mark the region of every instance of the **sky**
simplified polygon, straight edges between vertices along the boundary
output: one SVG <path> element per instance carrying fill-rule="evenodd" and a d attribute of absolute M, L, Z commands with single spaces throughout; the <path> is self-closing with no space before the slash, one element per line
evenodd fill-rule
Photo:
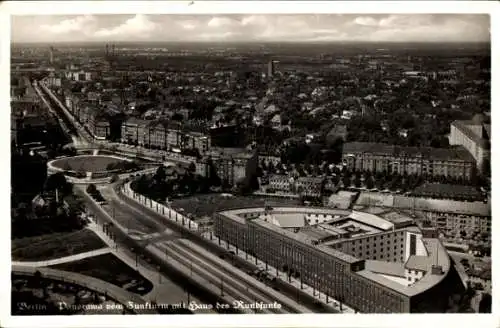
<path fill-rule="evenodd" d="M 488 14 L 358 14 L 279 15 L 275 14 L 251 15 L 151 15 L 139 14 L 131 15 L 65 15 L 11 16 L 11 42 L 74 42 L 101 41 L 105 42 L 136 41 L 187 41 L 240 42 L 249 41 L 264 42 L 268 41 L 295 42 L 343 42 L 347 41 L 364 42 L 490 42 L 490 19 Z"/>

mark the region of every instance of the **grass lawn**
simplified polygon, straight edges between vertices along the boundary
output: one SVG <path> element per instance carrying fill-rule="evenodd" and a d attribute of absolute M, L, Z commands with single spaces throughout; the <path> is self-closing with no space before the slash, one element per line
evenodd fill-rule
<path fill-rule="evenodd" d="M 74 232 L 52 233 L 34 237 L 21 238 L 12 240 L 12 260 L 17 261 L 40 261 L 54 259 L 103 248 L 107 245 L 93 232 L 87 229 L 83 229 Z"/>
<path fill-rule="evenodd" d="M 64 158 L 57 160 L 52 163 L 54 166 L 65 170 L 68 169 L 75 171 L 92 172 L 103 172 L 107 171 L 107 166 L 112 163 L 117 163 L 121 161 L 119 159 L 104 155 L 88 156 L 83 155 L 83 156 L 70 157 Z"/>
<path fill-rule="evenodd" d="M 173 199 L 171 205 L 173 209 L 184 209 L 185 212 L 189 212 L 197 217 L 207 216 L 211 216 L 213 213 L 225 210 L 246 207 L 262 207 L 266 205 L 273 206 L 300 205 L 299 200 L 289 199 L 269 198 L 250 196 L 234 196 L 226 197 L 219 194 L 201 194 L 180 199 Z"/>
<path fill-rule="evenodd" d="M 132 268 L 112 254 L 105 254 L 87 258 L 77 261 L 64 263 L 52 266 L 51 268 L 67 271 L 75 272 L 97 278 L 123 288 L 129 291 L 140 295 L 144 295 L 151 291 L 153 287 L 152 283 L 140 275 L 136 270 Z"/>

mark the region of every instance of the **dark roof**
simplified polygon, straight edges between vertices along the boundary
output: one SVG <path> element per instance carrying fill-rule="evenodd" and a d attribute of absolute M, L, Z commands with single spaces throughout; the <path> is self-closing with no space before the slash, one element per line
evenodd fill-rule
<path fill-rule="evenodd" d="M 436 183 L 426 183 L 414 189 L 413 194 L 432 195 L 440 195 L 452 197 L 460 197 L 467 196 L 471 198 L 482 198 L 482 194 L 475 187 L 463 185 L 444 184 Z"/>
<path fill-rule="evenodd" d="M 328 132 L 327 137 L 333 137 L 340 136 L 344 137 L 347 133 L 347 126 L 345 125 L 336 125 Z"/>
<path fill-rule="evenodd" d="M 350 142 L 343 145 L 343 154 L 350 154 L 368 153 L 386 155 L 391 155 L 395 157 L 418 157 L 429 158 L 439 160 L 454 160 L 452 159 L 474 162 L 474 158 L 472 156 L 464 147 L 460 146 L 449 148 L 414 147 L 406 147 L 393 145 L 384 143 L 362 142 Z"/>

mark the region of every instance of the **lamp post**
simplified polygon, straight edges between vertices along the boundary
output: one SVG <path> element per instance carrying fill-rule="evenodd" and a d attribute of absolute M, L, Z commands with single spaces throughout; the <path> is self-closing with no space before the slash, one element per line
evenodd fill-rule
<path fill-rule="evenodd" d="M 135 255 L 135 261 L 136 271 L 138 268 L 138 255 L 134 248 L 131 248 L 131 250 Z"/>
<path fill-rule="evenodd" d="M 221 296 L 224 296 L 224 292 L 223 287 L 224 287 L 223 282 L 223 277 L 221 277 Z"/>

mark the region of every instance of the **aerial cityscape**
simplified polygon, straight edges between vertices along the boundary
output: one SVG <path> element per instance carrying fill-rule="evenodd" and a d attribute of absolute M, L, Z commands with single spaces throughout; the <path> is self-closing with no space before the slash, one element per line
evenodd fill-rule
<path fill-rule="evenodd" d="M 491 51 L 488 15 L 437 14 L 381 15 L 134 15 L 13 16 L 10 71 L 11 137 L 11 310 L 12 316 L 99 314 L 471 313 L 491 313 L 492 294 L 491 265 Z"/>

